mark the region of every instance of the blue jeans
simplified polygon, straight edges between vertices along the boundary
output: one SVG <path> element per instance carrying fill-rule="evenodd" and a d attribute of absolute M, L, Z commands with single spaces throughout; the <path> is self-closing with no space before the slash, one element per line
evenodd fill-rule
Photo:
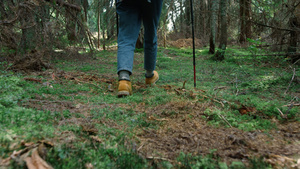
<path fill-rule="evenodd" d="M 117 71 L 125 70 L 130 72 L 130 74 L 132 73 L 134 54 L 135 46 L 139 33 L 141 26 L 141 22 L 143 22 L 144 28 L 144 69 L 150 71 L 155 70 L 157 53 L 157 32 L 158 24 L 162 6 L 162 0 L 152 0 L 150 4 L 147 0 L 124 0 L 117 3 L 117 12 L 119 16 L 119 23 L 118 46 L 118 66 Z"/>

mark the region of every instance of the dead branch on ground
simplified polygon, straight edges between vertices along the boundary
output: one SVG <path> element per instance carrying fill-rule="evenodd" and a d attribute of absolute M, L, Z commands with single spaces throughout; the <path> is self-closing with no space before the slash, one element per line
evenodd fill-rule
<path fill-rule="evenodd" d="M 285 92 L 283 93 L 286 94 L 287 93 L 290 87 L 292 82 L 293 82 L 296 72 L 296 70 L 297 69 L 293 68 L 293 75 L 291 80 Z"/>

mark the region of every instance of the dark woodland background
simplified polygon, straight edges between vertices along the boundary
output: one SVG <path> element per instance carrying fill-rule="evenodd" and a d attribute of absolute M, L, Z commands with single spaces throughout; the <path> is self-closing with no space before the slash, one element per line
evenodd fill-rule
<path fill-rule="evenodd" d="M 87 47 L 91 52 L 100 49 L 106 50 L 107 45 L 116 44 L 117 32 L 117 18 L 115 6 L 115 0 L 101 0 L 97 1 L 91 0 L 1 0 L 0 7 L 0 42 L 1 54 L 5 55 L 9 54 L 9 59 L 24 57 L 29 53 L 42 52 L 39 57 L 47 57 L 47 53 L 56 49 L 65 49 L 71 47 Z M 240 45 L 244 48 L 254 44 L 256 48 L 262 48 L 269 52 L 281 54 L 287 57 L 293 62 L 297 62 L 299 55 L 300 13 L 300 0 L 213 0 L 211 1 L 206 0 L 202 1 L 193 1 L 196 44 L 197 47 L 210 46 L 210 53 L 215 53 L 216 47 L 223 51 L 225 50 L 227 45 Z M 186 0 L 164 0 L 163 9 L 161 16 L 160 25 L 158 32 L 159 35 L 160 45 L 165 47 L 169 45 L 181 47 L 171 42 L 181 39 L 188 39 L 192 37 L 191 28 L 191 10 L 190 1 Z M 142 31 L 136 47 L 142 47 Z M 221 51 L 221 55 L 216 55 L 216 60 L 223 60 L 225 55 Z"/>

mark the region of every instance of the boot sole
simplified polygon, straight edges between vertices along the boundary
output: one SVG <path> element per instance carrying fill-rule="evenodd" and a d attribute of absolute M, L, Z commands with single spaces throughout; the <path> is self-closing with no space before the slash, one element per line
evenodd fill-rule
<path fill-rule="evenodd" d="M 119 99 L 120 97 L 129 96 L 131 94 L 127 91 L 119 91 L 118 94 Z"/>

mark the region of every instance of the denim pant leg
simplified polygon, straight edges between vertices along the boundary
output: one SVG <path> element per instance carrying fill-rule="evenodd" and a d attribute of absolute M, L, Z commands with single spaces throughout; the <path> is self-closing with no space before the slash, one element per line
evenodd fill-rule
<path fill-rule="evenodd" d="M 145 31 L 144 36 L 144 69 L 147 70 L 155 70 L 157 54 L 157 33 L 158 25 L 162 7 L 162 4 L 163 0 L 152 0 L 150 4 L 148 1 L 144 7 L 143 5 L 143 10 L 142 14 L 144 27 Z"/>
<path fill-rule="evenodd" d="M 120 2 L 117 5 L 117 12 L 119 16 L 119 24 L 118 45 L 118 55 L 117 53 L 118 65 L 117 72 L 121 71 L 122 70 L 126 70 L 130 72 L 130 74 L 132 73 L 135 45 L 138 37 L 141 25 L 141 17 L 140 10 L 138 3 L 136 3 L 136 1 L 131 0 L 128 0 Z"/>

